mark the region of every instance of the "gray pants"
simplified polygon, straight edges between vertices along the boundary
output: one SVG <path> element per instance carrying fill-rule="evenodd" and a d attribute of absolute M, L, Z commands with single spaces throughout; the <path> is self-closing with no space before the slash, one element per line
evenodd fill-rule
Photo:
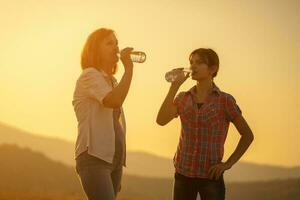
<path fill-rule="evenodd" d="M 78 156 L 76 160 L 76 170 L 80 178 L 82 186 L 89 200 L 114 200 L 121 188 L 122 165 L 113 165 L 93 156 L 89 155 L 86 151 L 84 153 Z"/>

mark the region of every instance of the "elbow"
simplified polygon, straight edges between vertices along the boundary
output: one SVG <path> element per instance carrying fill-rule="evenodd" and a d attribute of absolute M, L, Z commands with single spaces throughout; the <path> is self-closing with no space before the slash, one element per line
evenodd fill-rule
<path fill-rule="evenodd" d="M 116 108 L 120 108 L 122 106 L 123 102 L 119 101 L 107 102 L 103 101 L 103 105 L 106 107 L 115 109 Z"/>
<path fill-rule="evenodd" d="M 157 116 L 156 122 L 158 125 L 163 126 L 167 124 L 166 122 L 158 117 Z"/>
<path fill-rule="evenodd" d="M 250 137 L 251 144 L 254 140 L 254 137 L 253 132 Z"/>
<path fill-rule="evenodd" d="M 116 102 L 112 104 L 111 107 L 112 108 L 118 108 L 122 107 L 123 102 Z"/>
<path fill-rule="evenodd" d="M 254 136 L 252 132 L 249 133 L 249 135 L 248 133 L 246 137 L 250 145 L 254 140 Z"/>
<path fill-rule="evenodd" d="M 160 113 L 157 115 L 156 122 L 158 125 L 163 126 L 169 123 L 173 118 L 173 117 L 169 115 L 170 116 L 163 114 Z"/>
<path fill-rule="evenodd" d="M 114 101 L 112 101 L 112 108 L 118 108 L 122 107 L 124 100 L 125 99 L 118 99 Z"/>
<path fill-rule="evenodd" d="M 110 94 L 108 95 L 102 100 L 102 104 L 106 107 L 111 108 L 120 108 L 122 105 L 124 101 L 124 99 L 120 98 L 116 98 L 114 97 Z"/>

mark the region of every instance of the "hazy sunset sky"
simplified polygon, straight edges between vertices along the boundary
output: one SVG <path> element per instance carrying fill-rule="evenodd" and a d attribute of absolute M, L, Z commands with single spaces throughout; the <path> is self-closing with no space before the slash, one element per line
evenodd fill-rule
<path fill-rule="evenodd" d="M 242 160 L 258 163 L 292 166 L 300 165 L 300 91 L 298 87 L 300 83 L 300 2 L 296 0 L 278 1 L 239 1 L 165 0 L 145 1 L 129 0 L 125 1 L 77 0 L 0 0 L 0 117 L 0 121 L 35 134 L 75 141 L 77 134 L 77 124 L 71 103 L 76 80 L 81 73 L 80 62 L 80 54 L 88 34 L 102 26 L 115 30 L 121 48 L 128 46 L 147 52 L 147 61 L 143 64 L 136 64 L 131 88 L 124 105 L 127 122 L 127 146 L 130 151 L 144 151 L 171 158 L 176 150 L 180 129 L 180 119 L 176 119 L 162 128 L 155 123 L 156 114 L 170 86 L 164 79 L 165 72 L 175 67 L 189 67 L 188 56 L 191 51 L 200 47 L 211 47 L 218 53 L 220 58 L 220 70 L 215 82 L 221 90 L 231 93 L 236 100 L 255 135 L 255 141 Z M 225 160 L 237 145 L 239 134 L 231 124 L 225 148 Z M 188 79 L 179 90 L 186 90 L 193 86 L 194 82 Z M 119 80 L 124 69 L 120 62 L 116 76 Z"/>

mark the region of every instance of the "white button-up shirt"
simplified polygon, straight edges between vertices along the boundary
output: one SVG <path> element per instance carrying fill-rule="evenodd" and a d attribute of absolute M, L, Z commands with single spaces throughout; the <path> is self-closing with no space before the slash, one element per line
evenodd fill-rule
<path fill-rule="evenodd" d="M 115 151 L 115 134 L 113 120 L 113 109 L 104 106 L 102 102 L 105 96 L 111 91 L 113 87 L 110 79 L 106 73 L 102 71 L 98 71 L 97 69 L 91 67 L 83 70 L 80 76 L 77 80 L 72 102 L 78 123 L 78 133 L 75 150 L 75 158 L 88 149 L 89 154 L 99 158 L 107 162 L 112 163 Z M 122 109 L 121 110 L 120 122 L 125 135 L 126 127 L 124 113 Z M 117 84 L 116 79 L 113 83 Z"/>

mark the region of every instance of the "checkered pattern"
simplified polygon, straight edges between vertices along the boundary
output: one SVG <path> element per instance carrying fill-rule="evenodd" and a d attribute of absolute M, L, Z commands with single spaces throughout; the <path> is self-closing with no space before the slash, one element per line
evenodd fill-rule
<path fill-rule="evenodd" d="M 230 122 L 234 120 L 239 115 L 241 115 L 241 111 L 236 103 L 235 99 L 230 94 L 220 91 L 218 87 L 215 84 L 212 91 L 208 96 L 200 109 L 199 110 L 195 101 L 196 90 L 195 86 L 188 91 L 179 93 L 174 100 L 174 105 L 176 105 L 181 122 L 181 133 L 177 151 L 173 159 L 176 172 L 189 177 L 208 178 L 208 171 L 211 166 L 222 161 L 224 150 L 224 145 Z"/>

